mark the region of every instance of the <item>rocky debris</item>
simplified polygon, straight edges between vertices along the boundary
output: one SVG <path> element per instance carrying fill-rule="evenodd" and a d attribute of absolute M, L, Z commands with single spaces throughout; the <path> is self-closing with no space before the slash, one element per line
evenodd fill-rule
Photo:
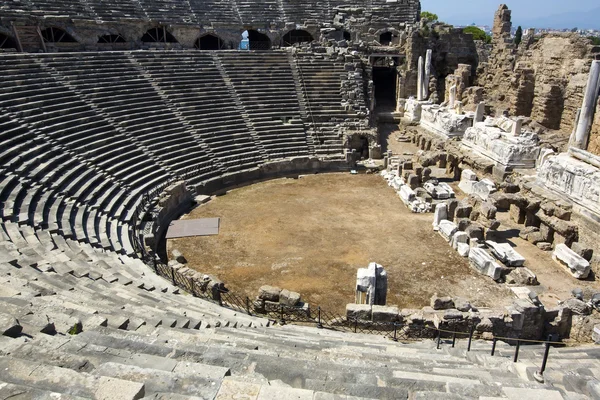
<path fill-rule="evenodd" d="M 506 284 L 522 285 L 531 286 L 539 285 L 536 275 L 530 270 L 527 268 L 523 267 L 521 268 L 517 268 L 512 271 L 506 275 Z"/>
<path fill-rule="evenodd" d="M 482 216 L 489 220 L 492 220 L 496 218 L 497 208 L 490 202 L 485 201 L 480 204 L 479 209 L 480 212 Z"/>
<path fill-rule="evenodd" d="M 595 344 L 600 344 L 600 324 L 596 324 L 593 329 L 592 338 Z M 598 394 L 600 394 L 600 390 L 598 390 Z"/>
<path fill-rule="evenodd" d="M 285 306 L 294 307 L 300 304 L 301 300 L 301 296 L 299 293 L 290 291 L 286 289 L 281 290 L 281 291 L 279 295 L 279 303 Z"/>
<path fill-rule="evenodd" d="M 445 310 L 455 308 L 455 304 L 452 298 L 450 297 L 440 297 L 436 294 L 434 294 L 431 299 L 430 303 L 431 307 L 435 310 Z"/>
<path fill-rule="evenodd" d="M 465 230 L 465 231 L 471 239 L 476 239 L 480 241 L 484 240 L 484 230 L 482 226 L 476 223 L 471 223 Z"/>
<path fill-rule="evenodd" d="M 372 317 L 372 306 L 365 304 L 358 304 L 350 303 L 346 305 L 346 318 L 349 320 L 355 320 L 370 321 Z"/>
<path fill-rule="evenodd" d="M 552 251 L 553 249 L 552 244 L 548 242 L 539 242 L 535 244 L 540 250 L 545 251 Z"/>
<path fill-rule="evenodd" d="M 566 300 L 560 304 L 562 307 L 567 308 L 574 314 L 579 315 L 587 315 L 591 314 L 592 310 L 589 304 L 581 300 L 575 298 L 571 298 Z"/>
<path fill-rule="evenodd" d="M 458 310 L 454 309 L 446 309 L 444 313 L 443 319 L 448 320 L 460 320 L 464 319 L 464 317 L 463 313 Z"/>
<path fill-rule="evenodd" d="M 590 266 L 589 262 L 566 246 L 565 244 L 558 244 L 553 253 L 553 259 L 566 267 L 569 272 L 577 279 L 586 279 L 590 272 Z"/>
<path fill-rule="evenodd" d="M 472 310 L 473 308 L 469 301 L 463 298 L 458 297 L 454 299 L 454 303 L 455 307 L 458 311 L 464 312 L 468 312 Z"/>
<path fill-rule="evenodd" d="M 280 298 L 280 294 L 282 290 L 280 288 L 267 285 L 266 285 L 259 287 L 259 293 L 258 298 L 261 300 L 275 302 L 279 302 Z"/>
<path fill-rule="evenodd" d="M 494 280 L 500 280 L 502 276 L 503 269 L 484 249 L 478 248 L 472 248 L 469 254 L 469 260 L 471 265 L 477 270 L 481 273 L 490 277 Z"/>
<path fill-rule="evenodd" d="M 448 242 L 450 242 L 451 238 L 453 237 L 454 233 L 458 231 L 458 229 L 457 225 L 450 221 L 446 220 L 442 220 L 439 224 L 438 227 L 440 235 Z"/>
<path fill-rule="evenodd" d="M 187 262 L 186 258 L 183 256 L 182 252 L 177 249 L 173 249 L 171 253 L 174 260 L 181 264 L 186 264 Z"/>
<path fill-rule="evenodd" d="M 490 248 L 494 256 L 500 261 L 506 265 L 510 267 L 522 267 L 525 262 L 525 258 L 515 251 L 510 244 L 506 243 L 499 243 L 489 240 L 485 242 Z"/>
<path fill-rule="evenodd" d="M 589 262 L 592 260 L 593 254 L 593 249 L 588 248 L 579 242 L 573 242 L 571 246 L 571 250 Z"/>

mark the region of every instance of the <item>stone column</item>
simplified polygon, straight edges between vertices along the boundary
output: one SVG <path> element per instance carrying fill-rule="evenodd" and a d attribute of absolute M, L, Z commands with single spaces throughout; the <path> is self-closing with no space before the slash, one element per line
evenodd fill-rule
<path fill-rule="evenodd" d="M 484 120 L 485 108 L 485 104 L 484 102 L 480 102 L 477 106 L 477 107 L 475 112 L 474 123 L 481 122 Z"/>
<path fill-rule="evenodd" d="M 420 56 L 418 62 L 418 72 L 417 93 L 417 100 L 422 102 L 423 98 L 423 58 L 424 57 Z"/>
<path fill-rule="evenodd" d="M 426 53 L 426 57 L 425 61 L 424 72 L 423 87 L 422 91 L 424 99 L 424 100 L 428 100 L 429 98 L 429 88 L 431 68 L 432 58 L 432 50 L 428 49 Z"/>
<path fill-rule="evenodd" d="M 455 106 L 456 99 L 457 89 L 456 85 L 452 85 L 450 89 L 449 101 L 448 106 L 450 110 L 453 110 Z"/>
<path fill-rule="evenodd" d="M 572 143 L 573 147 L 586 150 L 594 114 L 600 86 L 600 61 L 593 61 L 591 66 L 590 73 L 581 110 L 575 132 L 574 142 Z"/>

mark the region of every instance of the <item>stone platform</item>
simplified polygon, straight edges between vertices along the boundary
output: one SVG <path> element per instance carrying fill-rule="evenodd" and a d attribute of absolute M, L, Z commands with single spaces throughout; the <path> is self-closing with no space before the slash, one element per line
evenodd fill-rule
<path fill-rule="evenodd" d="M 464 114 L 458 114 L 452 111 L 448 108 L 437 105 L 423 105 L 421 112 L 420 125 L 428 131 L 442 136 L 446 138 L 461 137 L 465 134 L 465 131 L 473 125 L 474 113 Z"/>
<path fill-rule="evenodd" d="M 505 118 L 494 119 L 489 118 L 484 122 L 475 123 L 473 127 L 466 130 L 462 143 L 464 147 L 483 157 L 491 160 L 508 168 L 534 168 L 540 151 L 537 135 L 531 132 L 520 132 L 520 126 L 514 126 L 518 123 Z"/>

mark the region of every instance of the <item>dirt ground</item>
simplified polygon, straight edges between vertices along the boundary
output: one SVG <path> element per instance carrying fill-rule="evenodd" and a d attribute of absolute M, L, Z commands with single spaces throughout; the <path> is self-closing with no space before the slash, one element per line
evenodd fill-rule
<path fill-rule="evenodd" d="M 379 175 L 354 175 L 337 173 L 305 176 L 298 179 L 279 179 L 236 189 L 197 208 L 184 218 L 221 217 L 221 228 L 218 236 L 168 240 L 169 249 L 176 248 L 183 252 L 191 267 L 201 272 L 216 275 L 231 289 L 255 297 L 260 286 L 268 284 L 299 292 L 312 307 L 320 305 L 323 309 L 344 313 L 346 303 L 353 302 L 356 270 L 373 261 L 383 265 L 388 273 L 388 304 L 406 308 L 419 308 L 428 305 L 433 294 L 465 297 L 480 307 L 509 304 L 511 295 L 507 289 L 473 270 L 432 228 L 433 214 L 418 215 L 410 213 L 395 193 Z"/>
<path fill-rule="evenodd" d="M 434 294 L 465 297 L 478 307 L 499 307 L 509 304 L 514 297 L 506 285 L 497 283 L 473 270 L 432 228 L 433 214 L 412 214 L 379 175 L 355 175 L 337 173 L 305 176 L 298 179 L 278 179 L 233 190 L 195 209 L 183 218 L 221 217 L 221 228 L 218 236 L 168 240 L 168 250 L 176 248 L 183 252 L 191 267 L 201 272 L 218 276 L 229 288 L 253 298 L 261 285 L 269 284 L 301 293 L 303 299 L 314 307 L 318 305 L 331 312 L 344 313 L 346 303 L 353 302 L 356 270 L 373 261 L 383 265 L 388 273 L 388 304 L 406 308 L 420 308 L 429 304 L 430 297 Z M 548 308 L 555 306 L 558 300 L 569 298 L 572 288 L 580 287 L 589 292 L 598 290 L 599 284 L 593 281 L 578 281 L 552 259 L 551 252 L 544 252 L 518 236 L 520 226 L 511 222 L 507 213 L 497 213 L 502 225 L 499 230 L 507 242 L 512 244 L 527 260 L 525 265 L 536 274 L 541 285 L 532 288 Z M 418 150 L 413 144 L 396 141 L 402 130 L 392 126 L 384 130 L 384 149 L 409 156 Z M 445 180 L 453 186 L 459 199 L 465 196 L 444 174 L 444 170 L 434 168 L 432 175 Z"/>

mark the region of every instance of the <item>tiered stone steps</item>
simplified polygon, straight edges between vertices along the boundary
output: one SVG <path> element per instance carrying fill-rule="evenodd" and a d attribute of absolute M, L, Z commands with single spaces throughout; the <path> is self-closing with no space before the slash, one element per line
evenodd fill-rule
<path fill-rule="evenodd" d="M 239 53 L 221 52 L 216 55 L 220 60 L 236 94 L 239 98 L 250 121 L 270 159 L 284 158 L 294 156 L 309 155 L 305 128 L 300 114 L 300 110 L 293 77 L 286 52 L 251 52 Z"/>

